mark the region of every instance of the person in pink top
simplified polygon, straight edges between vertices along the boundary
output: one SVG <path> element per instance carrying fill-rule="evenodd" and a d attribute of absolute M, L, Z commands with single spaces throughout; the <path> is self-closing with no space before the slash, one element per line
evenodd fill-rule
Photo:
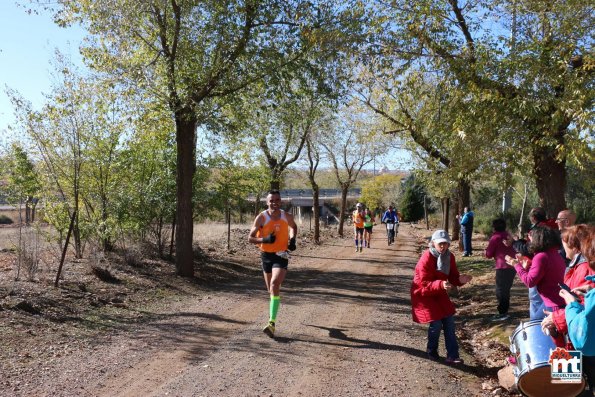
<path fill-rule="evenodd" d="M 590 267 L 587 259 L 583 254 L 581 248 L 581 240 L 588 238 L 590 231 L 594 230 L 593 226 L 582 224 L 580 225 L 566 227 L 562 230 L 561 237 L 565 253 L 570 262 L 564 278 L 564 283 L 571 289 L 590 284 L 592 284 L 584 278 L 587 276 L 595 275 L 595 270 Z M 568 331 L 564 309 L 558 309 L 549 314 L 543 320 L 541 325 L 544 332 L 547 328 L 551 335 L 566 335 Z M 567 347 L 573 351 L 573 346 L 567 346 L 563 338 L 559 338 L 555 340 L 559 347 Z M 581 303 L 582 299 L 578 301 Z"/>
<path fill-rule="evenodd" d="M 495 261 L 495 279 L 496 295 L 498 303 L 497 309 L 499 313 L 492 317 L 491 321 L 503 321 L 509 318 L 508 312 L 510 304 L 510 292 L 516 273 L 515 269 L 507 265 L 505 258 L 508 254 L 508 256 L 514 257 L 516 252 L 512 246 L 508 246 L 502 243 L 511 237 L 506 230 L 506 223 L 504 219 L 499 218 L 492 221 L 493 233 L 486 248 L 485 253 L 486 258 L 493 258 Z"/>
<path fill-rule="evenodd" d="M 533 229 L 531 235 L 531 241 L 529 245 L 529 252 L 534 255 L 532 261 L 526 261 L 521 262 L 517 259 L 507 262 L 513 265 L 521 281 L 529 288 L 536 287 L 538 292 L 544 303 L 546 312 L 551 312 L 565 306 L 565 302 L 559 294 L 560 288 L 558 284 L 563 282 L 566 267 L 565 262 L 559 253 L 558 250 L 561 245 L 561 240 L 558 231 L 550 228 L 540 226 Z"/>

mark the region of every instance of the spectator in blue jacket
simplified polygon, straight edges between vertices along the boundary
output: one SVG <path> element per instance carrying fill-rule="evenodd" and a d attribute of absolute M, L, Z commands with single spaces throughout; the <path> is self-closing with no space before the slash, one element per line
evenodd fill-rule
<path fill-rule="evenodd" d="M 471 256 L 472 252 L 471 240 L 472 236 L 473 229 L 474 215 L 473 211 L 471 211 L 469 207 L 465 207 L 463 216 L 457 215 L 461 226 L 461 231 L 463 242 L 464 252 L 463 257 Z"/>
<path fill-rule="evenodd" d="M 566 318 L 569 329 L 569 335 L 574 347 L 582 351 L 584 355 L 595 356 L 595 289 L 590 285 L 586 285 L 575 288 L 574 292 L 581 291 L 584 295 L 584 305 L 579 304 L 572 295 L 561 289 L 561 294 L 567 302 L 566 311 Z M 595 281 L 595 276 L 585 276 L 586 280 Z"/>

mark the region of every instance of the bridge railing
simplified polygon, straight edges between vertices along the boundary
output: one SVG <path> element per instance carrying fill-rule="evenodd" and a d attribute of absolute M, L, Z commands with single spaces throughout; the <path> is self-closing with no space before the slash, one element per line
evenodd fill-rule
<path fill-rule="evenodd" d="M 282 198 L 303 197 L 312 197 L 313 193 L 312 189 L 285 189 L 280 191 Z M 336 198 L 341 197 L 341 189 L 320 189 L 319 194 L 320 198 Z M 348 190 L 348 197 L 359 197 L 361 194 L 361 188 L 354 188 Z"/>

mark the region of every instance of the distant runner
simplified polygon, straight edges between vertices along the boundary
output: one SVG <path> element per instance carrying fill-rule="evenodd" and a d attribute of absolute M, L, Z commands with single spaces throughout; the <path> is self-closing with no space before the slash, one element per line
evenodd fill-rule
<path fill-rule="evenodd" d="M 270 295 L 269 321 L 262 331 L 273 339 L 274 336 L 277 313 L 280 305 L 280 289 L 287 272 L 289 255 L 287 250 L 294 251 L 296 247 L 297 226 L 292 215 L 280 209 L 281 203 L 281 196 L 279 190 L 271 190 L 267 197 L 268 209 L 260 213 L 255 219 L 249 235 L 249 242 L 260 246 L 262 265 L 266 288 Z"/>
<path fill-rule="evenodd" d="M 399 218 L 396 211 L 394 210 L 392 205 L 390 205 L 381 218 L 381 222 L 387 224 L 387 230 L 388 246 L 395 241 L 395 237 L 398 229 Z"/>
<path fill-rule="evenodd" d="M 374 214 L 372 212 L 369 208 L 367 208 L 364 213 L 364 245 L 365 247 L 370 248 L 370 242 L 373 228 L 375 220 Z"/>

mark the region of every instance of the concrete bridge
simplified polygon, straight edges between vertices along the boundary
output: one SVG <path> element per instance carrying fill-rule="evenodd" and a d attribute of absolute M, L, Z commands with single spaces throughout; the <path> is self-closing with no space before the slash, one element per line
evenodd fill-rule
<path fill-rule="evenodd" d="M 308 201 L 312 207 L 313 193 L 312 189 L 285 189 L 280 191 L 283 203 L 289 203 L 293 206 L 307 206 Z M 321 201 L 326 200 L 341 199 L 341 189 L 319 189 L 319 198 Z M 347 199 L 358 199 L 361 195 L 361 188 L 348 189 Z M 251 194 L 248 199 L 252 201 L 256 198 Z M 261 197 L 260 202 L 266 202 L 266 197 Z"/>
<path fill-rule="evenodd" d="M 285 189 L 280 191 L 282 202 L 291 207 L 291 211 L 299 224 L 305 223 L 306 219 L 311 220 L 313 201 L 313 193 L 312 189 Z M 326 201 L 337 200 L 341 198 L 341 189 L 320 189 L 319 194 L 320 217 L 327 225 L 332 222 L 339 222 L 338 214 L 333 213 L 330 208 L 326 205 Z M 357 200 L 361 195 L 361 188 L 348 189 L 347 199 L 351 200 Z M 262 197 L 259 202 L 266 203 L 266 197 Z M 253 196 L 249 196 L 248 200 L 252 201 L 256 198 Z"/>

